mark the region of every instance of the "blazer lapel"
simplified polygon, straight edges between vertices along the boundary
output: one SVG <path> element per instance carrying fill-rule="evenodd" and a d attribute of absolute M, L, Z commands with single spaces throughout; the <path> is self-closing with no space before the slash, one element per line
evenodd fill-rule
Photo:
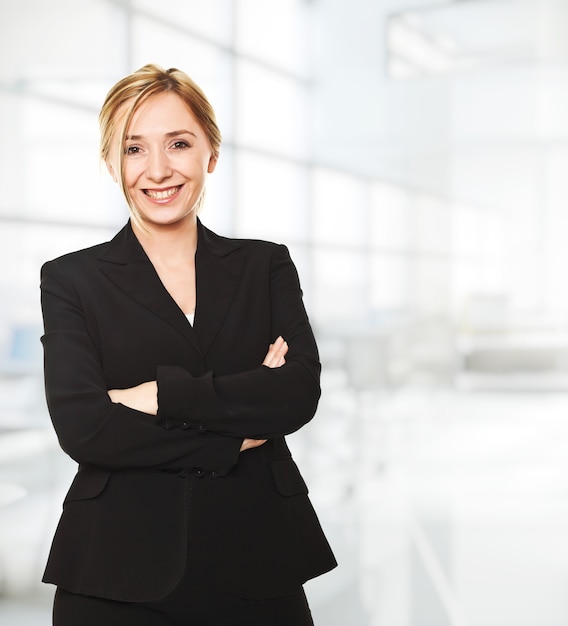
<path fill-rule="evenodd" d="M 236 241 L 219 236 L 203 226 L 198 219 L 198 245 L 196 255 L 196 305 L 195 328 L 204 354 L 206 354 L 223 324 L 236 292 L 241 276 L 245 255 L 241 250 L 241 245 Z"/>
<path fill-rule="evenodd" d="M 197 336 L 184 314 L 167 291 L 161 281 L 153 266 L 133 232 L 129 222 L 114 238 L 105 248 L 99 258 L 99 266 L 102 272 L 120 289 L 137 302 L 164 320 L 179 332 L 201 354 L 202 350 Z"/>

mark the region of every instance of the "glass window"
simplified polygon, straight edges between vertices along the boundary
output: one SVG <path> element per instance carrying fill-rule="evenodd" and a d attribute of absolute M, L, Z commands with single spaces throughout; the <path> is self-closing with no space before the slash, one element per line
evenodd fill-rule
<path fill-rule="evenodd" d="M 99 0 L 59 0 L 55 3 L 38 0 L 20 0 L 16 2 L 3 2 L 0 23 L 0 53 L 3 61 L 0 65 L 0 78 L 6 84 L 25 91 L 33 90 L 35 83 L 45 80 L 60 80 L 71 84 L 77 80 L 105 80 L 115 72 L 120 73 L 126 50 L 125 12 L 112 3 Z"/>
<path fill-rule="evenodd" d="M 306 168 L 294 163 L 247 152 L 242 150 L 237 157 L 236 166 L 237 197 L 236 232 L 241 236 L 274 239 L 285 243 L 294 240 L 305 240 L 307 236 L 309 219 L 307 203 L 307 193 L 308 181 Z"/>
<path fill-rule="evenodd" d="M 2 113 L 0 117 L 0 135 L 2 139 L 0 143 L 0 182 L 2 189 L 0 196 L 0 211 L 5 215 L 15 215 L 21 212 L 25 203 L 22 193 L 26 188 L 27 179 L 29 175 L 25 166 L 27 156 L 31 150 L 26 145 L 27 137 L 24 137 L 24 116 L 22 108 L 24 98 L 8 93 L 0 92 L 0 109 Z"/>
<path fill-rule="evenodd" d="M 153 0 L 131 0 L 130 5 L 132 10 L 143 13 L 155 19 L 150 20 L 154 25 L 161 21 L 172 30 L 187 29 L 188 35 L 212 39 L 223 45 L 230 45 L 232 34 L 233 10 L 233 2 L 229 0 L 208 0 L 204 2 L 200 0 L 163 0 L 158 3 Z"/>
<path fill-rule="evenodd" d="M 236 123 L 235 133 L 237 142 L 248 148 L 253 148 L 294 158 L 304 159 L 308 156 L 307 90 L 294 79 L 274 73 L 249 61 L 239 60 L 237 64 L 236 80 L 237 92 Z"/>
<path fill-rule="evenodd" d="M 453 210 L 452 233 L 451 241 L 452 241 L 453 254 L 458 257 L 469 257 L 476 256 L 480 242 L 483 240 L 482 225 L 479 211 L 464 205 L 456 205 Z"/>
<path fill-rule="evenodd" d="M 21 107 L 23 140 L 26 150 L 23 186 L 21 190 L 24 206 L 19 208 L 26 216 L 42 220 L 67 221 L 73 223 L 98 224 L 115 224 L 120 217 L 121 210 L 117 208 L 118 200 L 109 202 L 112 196 L 104 182 L 108 176 L 98 157 L 98 126 L 95 114 L 80 109 L 49 103 L 31 98 L 25 98 Z"/>
<path fill-rule="evenodd" d="M 546 172 L 543 178 L 544 188 L 542 193 L 546 203 L 546 210 L 541 210 L 540 215 L 543 222 L 542 226 L 543 230 L 541 248 L 544 252 L 544 266 L 542 270 L 543 277 L 546 288 L 546 300 L 552 309 L 560 312 L 564 318 L 568 309 L 568 291 L 565 287 L 566 279 L 566 269 L 568 265 L 568 248 L 566 244 L 566 239 L 568 231 L 568 187 L 566 174 L 568 170 L 568 149 L 563 144 L 547 149 L 547 157 L 542 161 Z M 510 218 L 511 222 L 515 219 L 513 210 Z"/>
<path fill-rule="evenodd" d="M 440 199 L 424 194 L 417 194 L 413 196 L 416 245 L 417 249 L 422 252 L 445 253 L 449 252 L 450 242 L 450 212 L 446 203 Z"/>
<path fill-rule="evenodd" d="M 491 262 L 495 262 L 500 261 L 503 257 L 505 249 L 505 226 L 502 212 L 488 210 L 484 210 L 482 214 L 483 244 L 480 246 L 483 256 Z"/>
<path fill-rule="evenodd" d="M 471 298 L 475 295 L 483 292 L 483 288 L 479 264 L 470 260 L 455 260 L 451 266 L 451 291 L 452 309 L 459 319 L 463 319 L 468 313 Z"/>
<path fill-rule="evenodd" d="M 387 184 L 378 182 L 371 185 L 371 206 L 370 225 L 371 243 L 374 248 L 409 250 L 411 243 L 410 197 L 408 192 L 401 188 Z"/>
<path fill-rule="evenodd" d="M 420 258 L 416 264 L 413 285 L 413 307 L 417 313 L 425 316 L 436 315 L 444 315 L 448 309 L 449 295 L 449 270 L 448 263 L 444 260 L 425 258 Z"/>
<path fill-rule="evenodd" d="M 313 305 L 315 314 L 319 322 L 328 323 L 348 320 L 352 322 L 365 319 L 368 311 L 368 266 L 366 254 L 360 252 L 333 247 L 317 247 L 314 252 L 313 291 Z"/>
<path fill-rule="evenodd" d="M 313 236 L 316 243 L 335 244 L 347 246 L 366 246 L 368 242 L 367 203 L 367 191 L 366 186 L 359 178 L 333 170 L 315 168 L 312 179 L 313 191 Z"/>
<path fill-rule="evenodd" d="M 409 291 L 410 261 L 409 257 L 396 254 L 376 252 L 371 256 L 370 290 L 370 302 L 371 308 L 377 311 L 385 311 L 402 310 L 409 307 Z"/>
<path fill-rule="evenodd" d="M 281 0 L 277 2 L 266 2 L 266 0 L 237 0 L 236 45 L 237 52 L 253 57 L 287 71 L 302 75 L 308 75 L 310 68 L 307 46 L 307 19 L 308 3 L 303 0 Z"/>

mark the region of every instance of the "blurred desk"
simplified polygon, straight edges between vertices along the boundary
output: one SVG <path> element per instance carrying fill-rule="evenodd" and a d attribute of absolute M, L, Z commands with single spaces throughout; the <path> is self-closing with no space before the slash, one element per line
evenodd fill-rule
<path fill-rule="evenodd" d="M 546 391 L 568 389 L 568 332 L 563 329 L 536 330 L 528 329 L 505 329 L 460 333 L 455 341 L 457 361 L 455 382 L 460 389 L 501 389 Z"/>

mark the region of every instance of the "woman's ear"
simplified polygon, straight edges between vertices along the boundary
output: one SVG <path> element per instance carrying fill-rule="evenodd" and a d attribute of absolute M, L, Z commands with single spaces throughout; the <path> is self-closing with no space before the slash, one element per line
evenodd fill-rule
<path fill-rule="evenodd" d="M 209 173 L 213 173 L 217 164 L 218 158 L 218 153 L 213 153 L 210 158 L 208 165 L 207 172 Z"/>

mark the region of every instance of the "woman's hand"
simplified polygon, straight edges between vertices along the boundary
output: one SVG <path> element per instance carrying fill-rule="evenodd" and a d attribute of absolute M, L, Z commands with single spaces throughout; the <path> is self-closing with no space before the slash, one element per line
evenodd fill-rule
<path fill-rule="evenodd" d="M 157 381 L 149 381 L 133 387 L 124 389 L 113 389 L 108 391 L 108 395 L 113 403 L 120 403 L 132 409 L 152 415 L 157 415 L 158 408 L 157 391 Z"/>
<path fill-rule="evenodd" d="M 254 448 L 259 447 L 264 444 L 268 440 L 259 440 L 247 438 L 245 438 L 242 443 L 241 447 L 240 448 L 240 452 L 246 451 L 246 450 Z"/>
<path fill-rule="evenodd" d="M 262 364 L 270 368 L 278 368 L 285 364 L 285 356 L 288 350 L 288 345 L 280 335 L 273 344 L 270 344 L 269 349 L 264 359 Z M 250 449 L 258 447 L 264 444 L 268 440 L 260 440 L 245 438 L 240 448 L 240 452 Z"/>
<path fill-rule="evenodd" d="M 288 344 L 280 335 L 273 344 L 270 344 L 269 349 L 264 359 L 262 364 L 270 368 L 278 368 L 285 364 L 285 356 L 288 351 Z"/>

